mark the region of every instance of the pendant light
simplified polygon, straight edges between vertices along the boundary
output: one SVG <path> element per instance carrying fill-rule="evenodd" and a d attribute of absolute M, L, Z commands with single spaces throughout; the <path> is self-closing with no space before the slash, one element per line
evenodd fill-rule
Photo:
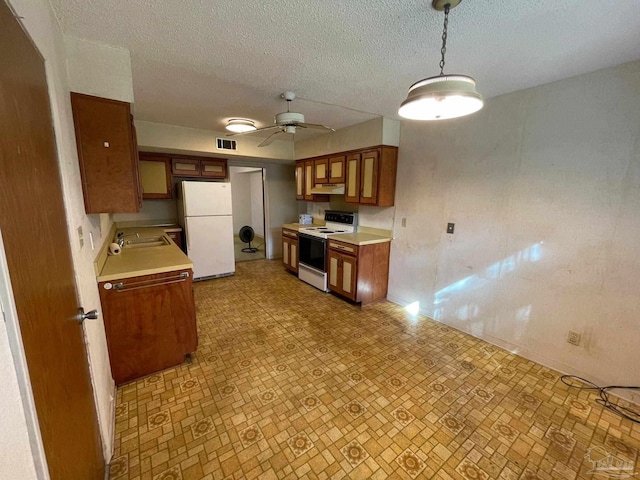
<path fill-rule="evenodd" d="M 255 124 L 252 120 L 244 119 L 238 119 L 234 118 L 227 121 L 226 129 L 235 133 L 242 133 L 256 130 Z"/>
<path fill-rule="evenodd" d="M 433 0 L 432 7 L 436 10 L 445 12 L 444 26 L 442 40 L 440 71 L 439 75 L 420 80 L 411 86 L 406 100 L 402 103 L 398 112 L 401 117 L 414 120 L 441 120 L 469 115 L 481 109 L 483 105 L 483 98 L 475 89 L 475 80 L 471 77 L 464 75 L 445 75 L 444 71 L 449 11 L 459 4 L 461 0 Z"/>

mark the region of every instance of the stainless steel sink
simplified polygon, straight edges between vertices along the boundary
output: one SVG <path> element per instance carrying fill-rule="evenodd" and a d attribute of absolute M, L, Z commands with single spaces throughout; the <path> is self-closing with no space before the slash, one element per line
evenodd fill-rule
<path fill-rule="evenodd" d="M 135 238 L 125 240 L 124 244 L 123 249 L 144 248 L 149 247 L 170 245 L 169 240 L 165 236 L 161 235 L 157 235 L 155 236 L 151 236 Z"/>

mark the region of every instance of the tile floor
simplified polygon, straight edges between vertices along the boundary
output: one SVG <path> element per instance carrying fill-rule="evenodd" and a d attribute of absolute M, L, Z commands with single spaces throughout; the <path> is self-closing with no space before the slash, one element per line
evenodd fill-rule
<path fill-rule="evenodd" d="M 639 468 L 640 426 L 620 418 L 594 403 L 590 393 L 567 389 L 555 372 L 425 318 L 410 319 L 402 308 L 386 301 L 363 309 L 313 289 L 284 271 L 278 260 L 239 263 L 236 276 L 195 284 L 200 346 L 191 363 L 147 377 L 118 389 L 115 454 L 110 469 L 112 479 L 179 480 L 260 478 L 381 479 L 560 479 L 591 478 L 594 467 Z"/>

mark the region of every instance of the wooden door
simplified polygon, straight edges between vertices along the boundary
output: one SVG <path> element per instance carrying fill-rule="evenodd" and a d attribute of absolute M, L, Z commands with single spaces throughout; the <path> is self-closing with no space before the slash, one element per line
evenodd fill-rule
<path fill-rule="evenodd" d="M 318 159 L 314 160 L 314 183 L 319 183 L 324 184 L 328 183 L 329 179 L 329 158 Z"/>
<path fill-rule="evenodd" d="M 200 164 L 200 160 L 198 159 L 176 158 L 172 158 L 172 174 L 175 176 L 179 176 L 196 177 L 201 175 Z"/>
<path fill-rule="evenodd" d="M 139 158 L 139 167 L 144 199 L 172 199 L 172 185 L 170 161 L 168 157 L 144 153 L 140 153 Z"/>
<path fill-rule="evenodd" d="M 5 2 L 0 2 L 0 57 L 4 66 L 0 70 L 0 212 L 0 225 L 4 238 L 9 274 L 11 278 L 30 379 L 49 472 L 51 480 L 88 479 L 104 479 L 104 464 L 82 328 L 76 320 L 78 302 L 60 179 L 44 63 Z"/>
<path fill-rule="evenodd" d="M 328 286 L 329 290 L 339 293 L 342 293 L 342 288 L 340 270 L 340 265 L 341 255 L 333 250 L 329 250 L 328 253 L 327 263 L 328 275 Z"/>
<path fill-rule="evenodd" d="M 138 168 L 138 155 L 134 129 L 129 103 L 72 92 L 71 99 L 86 213 L 135 213 L 140 210 L 142 198 Z"/>
<path fill-rule="evenodd" d="M 346 160 L 346 178 L 345 201 L 349 203 L 359 203 L 360 199 L 360 153 L 349 155 Z"/>
<path fill-rule="evenodd" d="M 329 158 L 329 183 L 336 184 L 345 183 L 345 155 L 338 156 Z"/>
<path fill-rule="evenodd" d="M 361 170 L 360 175 L 360 202 L 358 203 L 377 205 L 378 174 L 379 160 L 379 150 L 373 150 L 371 151 L 363 152 L 362 155 L 360 167 Z"/>
<path fill-rule="evenodd" d="M 304 193 L 304 161 L 297 161 L 295 168 L 296 192 L 296 200 L 305 200 Z"/>
<path fill-rule="evenodd" d="M 290 254 L 289 261 L 291 269 L 294 273 L 298 273 L 298 240 L 291 239 L 290 244 Z"/>
<path fill-rule="evenodd" d="M 201 176 L 209 178 L 223 179 L 227 179 L 227 160 L 221 159 L 204 159 L 200 161 L 201 171 Z"/>
<path fill-rule="evenodd" d="M 308 160 L 304 162 L 305 172 L 304 179 L 305 177 L 304 188 L 304 199 L 310 201 L 314 201 L 314 195 L 310 193 L 310 192 L 314 185 L 314 160 Z"/>
<path fill-rule="evenodd" d="M 290 239 L 288 238 L 283 236 L 282 242 L 283 258 L 283 264 L 285 268 L 289 269 L 291 268 L 290 259 Z"/>
<path fill-rule="evenodd" d="M 185 355 L 196 350 L 197 342 L 195 311 L 192 284 L 192 271 L 184 270 L 130 278 L 99 283 L 99 288 L 105 323 L 110 362 L 114 379 L 118 385 L 182 363 Z"/>
<path fill-rule="evenodd" d="M 352 300 L 356 300 L 356 289 L 357 267 L 357 261 L 355 257 L 342 255 L 341 260 L 342 288 L 344 295 Z"/>
<path fill-rule="evenodd" d="M 350 299 L 355 301 L 356 295 L 357 260 L 356 257 L 345 255 L 329 249 L 328 256 L 328 275 L 329 289 Z"/>

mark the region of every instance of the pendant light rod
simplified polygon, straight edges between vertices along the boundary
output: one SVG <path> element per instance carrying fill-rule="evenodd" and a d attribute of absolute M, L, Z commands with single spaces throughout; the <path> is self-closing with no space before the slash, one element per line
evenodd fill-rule
<path fill-rule="evenodd" d="M 448 2 L 445 6 L 445 13 L 444 26 L 442 36 L 441 58 L 440 65 L 440 75 L 442 76 L 444 73 L 445 60 L 446 48 L 447 35 L 448 31 L 448 18 L 450 10 L 450 5 Z"/>

